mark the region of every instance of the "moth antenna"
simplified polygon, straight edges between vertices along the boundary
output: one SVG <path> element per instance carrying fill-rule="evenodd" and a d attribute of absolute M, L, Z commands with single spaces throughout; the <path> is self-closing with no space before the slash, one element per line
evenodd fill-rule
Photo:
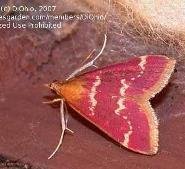
<path fill-rule="evenodd" d="M 66 80 L 68 80 L 73 77 L 80 72 L 84 70 L 89 67 L 93 66 L 95 61 L 96 61 L 103 52 L 105 48 L 107 41 L 107 36 L 108 35 L 104 34 L 104 42 L 102 47 L 99 53 L 95 58 L 84 65 L 76 70 L 70 75 L 69 76 Z"/>
<path fill-rule="evenodd" d="M 96 65 L 92 65 L 93 67 L 98 68 Z"/>
<path fill-rule="evenodd" d="M 91 59 L 91 57 L 95 51 L 95 49 L 93 49 L 90 53 L 85 59 L 82 63 L 83 65 L 90 57 Z"/>
<path fill-rule="evenodd" d="M 61 118 L 60 116 L 61 121 L 62 131 L 59 142 L 58 143 L 58 144 L 53 152 L 48 158 L 49 159 L 51 159 L 56 153 L 62 144 L 63 139 L 64 137 L 64 133 L 66 129 L 66 123 L 64 113 L 64 101 L 65 100 L 61 99 L 60 110 L 60 114 Z"/>
<path fill-rule="evenodd" d="M 91 63 L 92 66 L 94 62 L 99 58 L 99 56 L 102 54 L 105 48 L 107 42 L 107 35 L 106 34 L 104 34 L 104 42 L 102 47 L 98 55 L 92 61 L 88 62 Z M 87 64 L 88 64 L 88 63 Z"/>

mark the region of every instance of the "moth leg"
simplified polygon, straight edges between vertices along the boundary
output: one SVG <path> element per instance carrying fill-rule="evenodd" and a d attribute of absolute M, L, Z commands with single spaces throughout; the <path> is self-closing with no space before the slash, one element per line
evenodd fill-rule
<path fill-rule="evenodd" d="M 65 119 L 66 131 L 70 132 L 68 133 L 74 134 L 74 131 L 68 128 L 67 125 L 69 117 L 69 115 L 66 103 L 64 102 L 65 115 Z"/>
<path fill-rule="evenodd" d="M 58 99 L 54 99 L 50 101 L 49 101 L 41 102 L 45 104 L 50 104 L 61 101 L 63 99 L 60 98 L 56 98 Z"/>
<path fill-rule="evenodd" d="M 60 111 L 61 121 L 62 130 L 59 142 L 58 143 L 58 144 L 53 152 L 48 158 L 49 159 L 51 159 L 55 154 L 58 150 L 62 144 L 63 139 L 64 137 L 64 133 L 66 129 L 66 125 L 64 113 L 64 101 L 65 100 L 61 99 Z"/>
<path fill-rule="evenodd" d="M 105 48 L 107 41 L 107 36 L 105 33 L 104 38 L 104 42 L 100 52 L 98 54 L 95 58 L 88 62 L 84 65 L 76 70 L 70 75 L 68 77 L 66 80 L 68 80 L 76 75 L 82 71 L 89 67 L 93 66 L 97 67 L 94 65 L 94 63 L 99 57 L 103 52 Z"/>

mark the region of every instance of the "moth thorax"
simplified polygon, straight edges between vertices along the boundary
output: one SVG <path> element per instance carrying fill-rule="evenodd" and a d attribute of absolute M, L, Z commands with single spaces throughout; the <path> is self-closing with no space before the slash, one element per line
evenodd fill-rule
<path fill-rule="evenodd" d="M 84 88 L 82 84 L 82 81 L 81 81 L 74 79 L 75 80 L 68 81 L 64 83 L 61 83 L 55 84 L 55 89 L 54 89 L 58 95 L 62 96 L 63 97 L 67 100 L 70 101 L 74 101 L 79 100 L 82 96 L 83 91 L 84 93 Z"/>

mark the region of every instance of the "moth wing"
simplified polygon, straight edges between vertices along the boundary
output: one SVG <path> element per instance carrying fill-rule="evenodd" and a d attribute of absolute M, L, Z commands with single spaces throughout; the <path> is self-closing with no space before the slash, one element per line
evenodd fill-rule
<path fill-rule="evenodd" d="M 106 100 L 102 99 L 96 107 L 93 112 L 87 108 L 84 102 L 81 102 L 81 106 L 74 106 L 74 104 L 71 104 L 71 107 L 75 109 L 80 114 L 85 118 L 107 134 L 109 136 L 113 139 L 118 142 L 125 147 L 129 149 L 139 153 L 151 155 L 156 153 L 158 149 L 158 123 L 156 117 L 152 108 L 149 103 L 145 103 L 145 105 L 141 105 L 135 100 L 129 99 L 125 99 L 124 105 L 120 105 L 119 101 L 106 99 Z M 119 115 L 115 112 L 119 109 Z M 124 106 L 127 108 L 122 109 L 122 106 Z M 99 104 L 103 104 L 103 107 Z"/>
<path fill-rule="evenodd" d="M 81 76 L 78 77 L 82 78 L 85 77 L 85 80 L 90 83 L 93 83 L 94 79 L 96 79 L 98 75 L 99 76 L 103 82 L 116 87 L 120 85 L 121 84 L 121 80 L 125 80 L 126 84 L 130 86 L 129 87 L 126 92 L 126 94 L 132 97 L 137 97 L 144 96 L 150 98 L 154 96 L 164 88 L 168 81 L 174 69 L 176 61 L 165 56 L 161 55 L 148 55 L 146 56 L 134 57 L 130 59 L 128 59 L 121 63 L 109 66 L 102 68 L 94 70 L 96 71 L 89 72 Z"/>
<path fill-rule="evenodd" d="M 174 68 L 175 61 L 163 56 L 144 56 L 140 57 L 136 57 L 122 63 L 100 69 L 84 74 L 73 79 L 67 83 L 63 95 L 72 107 L 83 116 L 118 142 L 131 150 L 145 154 L 155 154 L 158 149 L 158 124 L 156 116 L 149 102 L 149 99 L 162 89 L 166 84 Z"/>

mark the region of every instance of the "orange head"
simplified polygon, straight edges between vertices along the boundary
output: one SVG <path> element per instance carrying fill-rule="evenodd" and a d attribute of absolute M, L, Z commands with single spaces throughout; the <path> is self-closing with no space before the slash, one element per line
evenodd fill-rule
<path fill-rule="evenodd" d="M 79 100 L 80 99 L 82 95 L 85 90 L 84 85 L 83 87 L 84 82 L 78 79 L 72 79 L 74 80 L 70 80 L 65 82 L 53 81 L 53 82 L 49 84 L 45 84 L 45 86 L 50 88 L 51 90 L 56 92 L 57 94 L 63 98 L 64 98 L 70 102 L 72 102 L 76 100 Z"/>
<path fill-rule="evenodd" d="M 45 84 L 43 85 L 49 88 L 53 91 L 55 92 L 59 95 L 61 95 L 61 93 L 59 93 L 60 89 L 62 85 L 62 83 L 56 80 L 55 79 L 52 83 L 48 84 Z"/>

